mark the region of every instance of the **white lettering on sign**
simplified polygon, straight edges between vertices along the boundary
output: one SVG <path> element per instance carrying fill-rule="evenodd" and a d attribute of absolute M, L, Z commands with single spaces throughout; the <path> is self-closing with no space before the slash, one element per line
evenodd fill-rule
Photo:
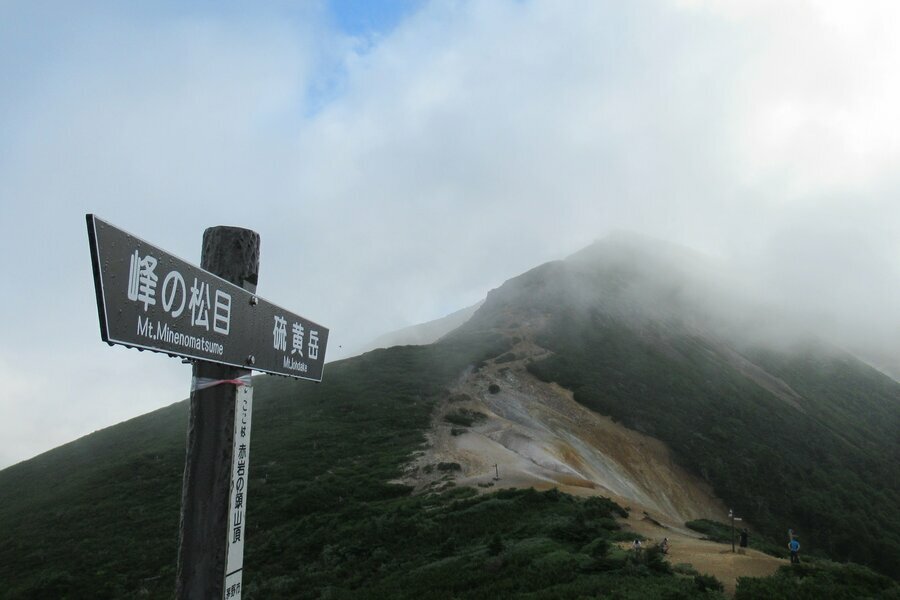
<path fill-rule="evenodd" d="M 155 338 L 155 332 L 154 334 L 153 324 L 151 323 L 149 318 L 142 318 L 139 314 L 138 319 L 138 324 L 137 335 L 151 338 Z"/>
<path fill-rule="evenodd" d="M 154 272 L 157 265 L 157 259 L 150 255 L 140 258 L 139 253 L 136 249 L 130 259 L 130 263 L 127 293 L 128 300 L 143 303 L 146 313 L 148 306 L 156 304 L 155 294 L 158 277 Z"/>
<path fill-rule="evenodd" d="M 292 326 L 292 334 L 293 332 L 291 354 L 298 354 L 302 359 L 303 355 L 302 350 L 303 348 L 304 328 L 302 324 L 294 322 Z"/>
<path fill-rule="evenodd" d="M 209 310 L 210 306 L 209 297 L 209 287 L 207 283 L 202 281 L 199 282 L 195 276 L 193 285 L 191 288 L 191 298 L 189 306 L 191 310 L 191 325 L 204 327 L 208 332 L 209 328 Z"/>
<path fill-rule="evenodd" d="M 311 360 L 317 360 L 319 347 L 318 346 L 318 330 L 310 330 L 309 334 L 308 357 Z"/>
<path fill-rule="evenodd" d="M 231 304 L 231 295 L 220 290 L 216 290 L 215 296 L 214 315 L 214 319 L 213 328 L 215 332 L 228 335 L 230 328 Z"/>
<path fill-rule="evenodd" d="M 158 321 L 154 324 L 149 317 L 142 317 L 138 315 L 137 335 L 153 341 L 159 341 L 183 347 L 188 350 L 198 351 L 219 356 L 224 355 L 224 345 L 218 342 L 207 339 L 203 336 L 196 336 L 182 333 L 171 328 L 169 323 Z"/>
<path fill-rule="evenodd" d="M 187 294 L 186 284 L 182 275 L 177 271 L 171 271 L 166 276 L 163 282 L 162 291 L 162 306 L 165 311 L 170 313 L 173 318 L 179 317 L 182 313 L 185 307 Z M 181 301 L 177 308 L 172 310 L 174 305 L 176 296 L 179 291 L 179 287 Z"/>
<path fill-rule="evenodd" d="M 285 355 L 283 359 L 283 366 L 284 368 L 299 372 L 304 373 L 308 372 L 309 368 L 307 363 L 299 361 L 289 356 Z"/>
<path fill-rule="evenodd" d="M 93 215 L 87 215 L 87 221 L 101 338 L 108 343 L 177 356 L 196 361 L 207 361 L 321 382 L 329 335 L 327 328 L 261 298 L 243 287 L 175 256 L 109 224 Z"/>
<path fill-rule="evenodd" d="M 210 287 L 208 283 L 194 278 L 194 282 L 190 289 L 190 303 L 187 302 L 188 295 L 186 283 L 182 274 L 176 270 L 171 270 L 163 280 L 161 292 L 162 308 L 174 318 L 181 316 L 187 304 L 191 311 L 191 325 L 209 330 L 210 326 L 209 311 L 213 309 L 213 332 L 229 335 L 232 301 L 232 295 L 217 288 L 214 295 L 214 304 L 210 304 Z M 159 261 L 151 255 L 141 257 L 136 249 L 130 259 L 129 277 L 127 295 L 130 300 L 144 304 L 145 313 L 149 306 L 156 306 L 156 289 L 159 277 L 154 273 Z M 154 337 L 142 332 L 145 337 Z"/>
<path fill-rule="evenodd" d="M 223 598 L 227 600 L 239 600 L 241 596 L 244 543 L 246 527 L 246 505 L 247 483 L 249 479 L 249 462 L 250 430 L 252 407 L 252 386 L 245 385 L 239 387 L 236 395 L 232 467 L 226 551 L 226 566 Z"/>
<path fill-rule="evenodd" d="M 273 347 L 277 350 L 286 351 L 286 341 L 287 337 L 286 322 L 286 318 L 279 316 L 274 316 L 273 341 Z"/>

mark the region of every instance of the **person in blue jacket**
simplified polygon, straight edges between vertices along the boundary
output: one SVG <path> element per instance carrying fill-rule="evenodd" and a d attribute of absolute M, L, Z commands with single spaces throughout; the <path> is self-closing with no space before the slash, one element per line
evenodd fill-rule
<path fill-rule="evenodd" d="M 798 564 L 800 563 L 799 559 L 800 543 L 794 536 L 789 543 L 788 547 L 790 551 L 791 563 L 794 564 Z"/>

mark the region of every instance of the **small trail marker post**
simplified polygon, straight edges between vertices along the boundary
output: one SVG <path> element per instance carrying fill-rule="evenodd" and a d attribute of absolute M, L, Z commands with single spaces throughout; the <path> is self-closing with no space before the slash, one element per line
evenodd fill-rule
<path fill-rule="evenodd" d="M 731 520 L 731 534 L 732 548 L 732 552 L 735 553 L 735 521 L 742 521 L 742 518 L 734 516 L 734 510 L 729 508 L 729 516 Z"/>
<path fill-rule="evenodd" d="M 321 382 L 329 330 L 260 298 L 255 295 L 259 264 L 259 235 L 251 230 L 233 227 L 213 227 L 204 232 L 201 268 L 192 265 L 90 214 L 86 215 L 102 340 L 108 343 L 160 352 L 193 361 L 193 372 L 183 489 L 176 587 L 176 599 L 241 599 L 252 405 L 251 369 Z"/>

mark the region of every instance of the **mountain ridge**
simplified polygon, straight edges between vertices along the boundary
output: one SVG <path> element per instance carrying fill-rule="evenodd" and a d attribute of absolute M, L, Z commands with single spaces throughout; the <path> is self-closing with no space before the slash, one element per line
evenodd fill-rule
<path fill-rule="evenodd" d="M 800 524 L 811 531 L 811 538 L 839 557 L 880 561 L 885 572 L 897 572 L 898 521 L 879 517 L 879 535 L 890 551 L 878 556 L 850 542 L 852 527 L 835 539 L 828 534 L 819 539 L 813 524 L 826 521 L 840 528 L 842 507 L 829 507 L 827 496 L 818 491 L 816 504 L 793 501 L 767 485 L 768 469 L 759 470 L 758 461 L 770 461 L 799 482 L 824 465 L 847 482 L 831 485 L 823 473 L 816 478 L 817 488 L 841 489 L 856 524 L 865 520 L 867 500 L 854 498 L 854 481 L 867 480 L 866 489 L 880 490 L 881 515 L 898 506 L 900 474 L 891 466 L 900 456 L 900 445 L 894 433 L 900 426 L 900 393 L 896 382 L 835 347 L 791 331 L 765 346 L 757 330 L 721 326 L 722 312 L 706 312 L 706 305 L 682 313 L 685 282 L 663 278 L 643 282 L 641 272 L 613 259 L 593 269 L 585 259 L 604 246 L 600 244 L 567 260 L 545 264 L 513 279 L 491 293 L 481 310 L 463 327 L 502 331 L 526 322 L 536 342 L 552 354 L 528 367 L 539 378 L 572 389 L 578 402 L 670 444 L 683 464 L 717 486 L 718 494 L 757 520 Z M 771 456 L 770 450 L 746 438 L 740 443 L 755 463 L 730 460 L 729 474 L 721 474 L 723 458 L 714 456 L 718 445 L 742 436 L 741 429 L 758 426 L 758 435 L 775 436 L 785 456 Z M 757 470 L 753 486 L 741 485 L 733 474 Z M 741 307 L 741 319 L 779 321 Z M 669 422 L 689 405 L 702 419 L 684 418 Z M 822 461 L 822 446 L 839 453 Z M 801 461 L 792 456 L 799 447 L 805 456 Z M 779 528 L 773 524 L 767 533 L 775 537 Z M 643 273 L 658 273 L 660 269 L 649 268 Z"/>
<path fill-rule="evenodd" d="M 658 277 L 664 266 L 590 258 L 603 244 L 577 258 L 543 264 L 493 289 L 471 318 L 433 344 L 376 350 L 330 364 L 327 381 L 320 385 L 255 376 L 254 436 L 248 514 L 247 597 L 317 597 L 329 589 L 342 598 L 374 591 L 389 595 L 434 589 L 473 598 L 506 592 L 595 595 L 629 588 L 655 598 L 704 580 L 653 579 L 648 564 L 636 566 L 616 544 L 629 536 L 609 516 L 622 510 L 595 497 L 578 501 L 554 489 L 614 494 L 622 503 L 647 497 L 664 509 L 653 488 L 628 496 L 621 470 L 588 439 L 593 431 L 653 438 L 666 447 L 674 467 L 690 473 L 755 526 L 755 537 L 781 542 L 788 526 L 800 532 L 807 552 L 865 563 L 893 575 L 900 557 L 900 524 L 891 509 L 899 506 L 900 385 L 850 356 L 813 340 L 783 335 L 768 348 L 748 322 L 778 320 L 740 306 L 737 327 L 722 326 L 727 311 L 691 303 L 709 289 L 674 277 Z M 96 433 L 0 472 L 0 536 L 14 542 L 0 549 L 0 580 L 16 582 L 6 590 L 10 598 L 166 596 L 172 583 L 187 407 L 183 402 Z M 462 462 L 427 455 L 436 420 L 455 441 L 489 440 L 550 490 L 537 493 L 478 486 L 492 481 Z M 506 547 L 488 569 L 481 558 L 488 547 Z M 892 587 L 881 578 L 865 576 L 875 590 Z M 427 466 L 434 476 L 413 493 Z M 509 516 L 528 513 L 528 528 Z M 640 479 L 640 465 L 628 472 L 633 483 Z M 621 478 L 603 484 L 602 471 Z M 877 552 L 864 542 L 878 537 Z M 703 515 L 686 511 L 678 519 Z M 452 402 L 461 393 L 471 400 Z"/>

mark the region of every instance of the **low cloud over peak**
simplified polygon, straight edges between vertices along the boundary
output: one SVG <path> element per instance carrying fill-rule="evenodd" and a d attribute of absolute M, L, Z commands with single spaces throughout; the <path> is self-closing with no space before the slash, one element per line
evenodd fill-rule
<path fill-rule="evenodd" d="M 82 215 L 90 211 L 186 259 L 197 259 L 203 229 L 222 222 L 253 228 L 262 235 L 261 295 L 332 328 L 330 358 L 391 330 L 440 317 L 482 299 L 488 290 L 538 264 L 570 255 L 611 231 L 626 228 L 714 256 L 783 304 L 860 347 L 875 347 L 886 362 L 899 361 L 900 208 L 895 203 L 899 90 L 893 68 L 900 58 L 894 3 L 658 1 L 638 3 L 423 2 L 359 28 L 321 4 L 302 10 L 164 4 L 147 9 L 101 3 L 55 10 L 33 3 L 5 3 L 0 12 L 0 197 L 12 230 L 0 242 L 3 255 L 29 258 L 9 264 L 10 285 L 0 292 L 6 319 L 1 351 L 20 378 L 44 381 L 43 363 L 54 363 L 65 380 L 119 361 L 143 361 L 156 398 L 131 405 L 105 400 L 112 410 L 80 411 L 73 392 L 51 401 L 23 386 L 3 405 L 9 414 L 62 414 L 86 432 L 183 397 L 179 366 L 99 344 Z M 125 398 L 132 381 L 118 384 Z"/>

